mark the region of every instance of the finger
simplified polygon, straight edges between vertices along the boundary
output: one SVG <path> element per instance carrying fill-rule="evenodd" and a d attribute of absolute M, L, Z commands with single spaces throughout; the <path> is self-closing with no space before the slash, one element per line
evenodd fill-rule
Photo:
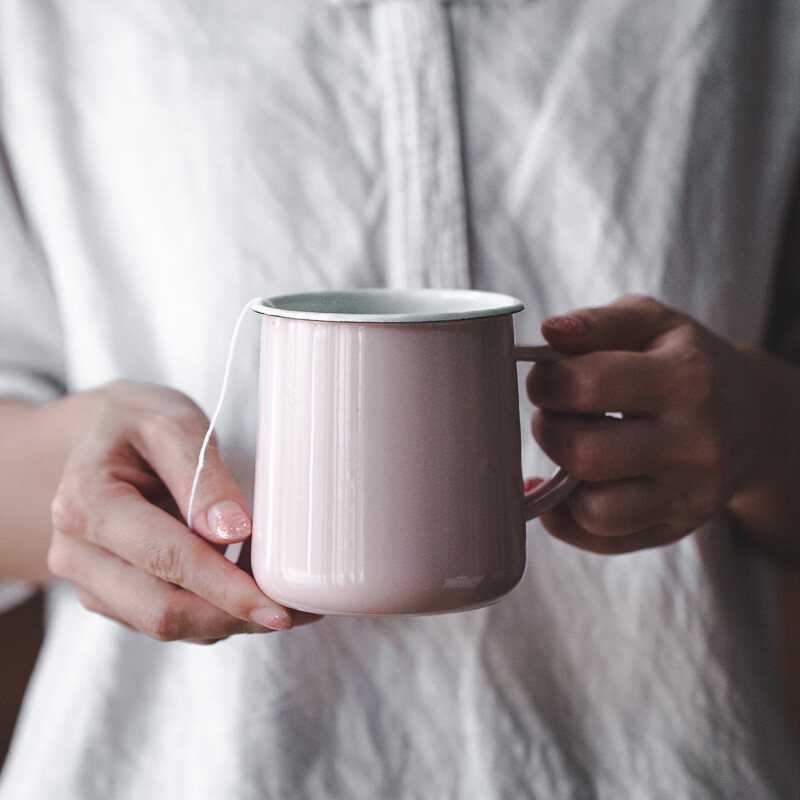
<path fill-rule="evenodd" d="M 678 439 L 670 435 L 666 428 L 643 419 L 619 419 L 611 417 L 602 417 L 590 420 L 576 416 L 536 410 L 532 416 L 531 426 L 534 437 L 542 450 L 549 458 L 579 480 L 596 482 L 655 475 L 673 460 L 674 452 L 680 445 Z"/>
<path fill-rule="evenodd" d="M 544 528 L 555 538 L 580 549 L 600 555 L 617 555 L 652 548 L 665 546 L 673 543 L 682 537 L 682 533 L 677 532 L 667 524 L 659 524 L 652 527 L 629 535 L 615 536 L 599 536 L 586 531 L 575 521 L 566 504 L 562 504 L 539 517 Z"/>
<path fill-rule="evenodd" d="M 53 507 L 54 529 L 74 538 L 82 538 L 119 556 L 129 563 L 162 580 L 184 588 L 238 619 L 252 621 L 274 629 L 288 629 L 292 624 L 287 610 L 269 599 L 260 591 L 252 578 L 226 559 L 209 544 L 164 512 L 144 501 L 132 485 L 119 482 L 112 476 L 98 476 L 95 469 L 88 473 L 73 469 L 68 484 L 62 484 Z M 92 508 L 92 515 L 85 513 L 84 508 Z"/>
<path fill-rule="evenodd" d="M 76 586 L 76 593 L 79 601 L 88 611 L 102 615 L 114 622 L 131 631 L 142 633 L 141 631 L 116 616 L 114 611 L 105 603 L 85 589 Z M 228 638 L 229 634 L 225 634 L 209 638 L 192 638 L 182 639 L 183 642 L 203 645 L 211 645 Z M 267 633 L 272 632 L 268 629 L 263 629 L 258 626 L 258 629 L 253 631 L 238 631 L 234 632 L 249 633 L 247 632 L 259 633 Z"/>
<path fill-rule="evenodd" d="M 672 493 L 664 483 L 648 478 L 636 479 L 598 483 L 581 483 L 565 502 L 572 518 L 582 530 L 595 536 L 614 537 L 624 537 L 654 529 L 658 526 L 669 522 L 673 503 Z"/>
<path fill-rule="evenodd" d="M 252 542 L 252 537 L 243 542 L 242 547 L 237 560 L 237 566 L 247 574 L 252 576 L 252 571 L 251 556 L 252 550 L 251 546 Z M 304 626 L 323 619 L 323 615 L 291 609 L 292 628 Z"/>
<path fill-rule="evenodd" d="M 570 357 L 553 364 L 535 365 L 529 373 L 526 384 L 529 398 L 538 408 L 571 413 L 592 413 L 619 412 L 630 415 L 653 416 L 665 406 L 673 388 L 670 382 L 672 371 L 664 357 L 633 352 L 606 351 Z"/>
<path fill-rule="evenodd" d="M 85 589 L 76 586 L 76 592 L 79 602 L 90 612 L 99 614 L 122 626 L 128 630 L 141 633 L 143 632 L 118 617 L 113 609 L 91 593 Z M 206 645 L 214 644 L 228 637 L 228 634 L 210 638 L 195 638 L 183 639 L 184 642 Z M 269 633 L 269 629 L 262 629 L 260 632 Z"/>
<path fill-rule="evenodd" d="M 76 595 L 79 601 L 84 607 L 88 611 L 104 616 L 114 622 L 131 631 L 137 630 L 131 625 L 117 616 L 115 611 L 98 597 L 79 585 L 75 584 Z"/>
<path fill-rule="evenodd" d="M 608 306 L 576 310 L 564 316 L 552 317 L 542 322 L 542 333 L 549 344 L 559 351 L 569 354 L 578 354 L 601 350 L 643 350 L 655 339 L 686 321 L 685 317 L 678 311 L 662 304 L 651 298 L 639 296 L 626 296 Z"/>
<path fill-rule="evenodd" d="M 79 598 L 87 609 L 108 617 L 160 641 L 195 640 L 199 641 L 218 640 L 237 633 L 268 632 L 266 628 L 251 621 L 244 621 L 228 614 L 189 592 L 164 582 L 142 571 L 103 549 L 80 541 L 62 542 L 61 551 L 50 558 L 60 574 L 79 586 Z"/>
<path fill-rule="evenodd" d="M 189 402 L 166 413 L 152 413 L 145 416 L 137 429 L 136 446 L 141 455 L 166 485 L 185 519 L 188 515 L 193 480 L 208 422 L 204 415 Z M 205 454 L 203 467 L 197 487 L 190 527 L 197 533 L 215 543 L 229 543 L 243 540 L 251 534 L 251 518 L 246 501 L 221 461 L 213 436 Z"/>

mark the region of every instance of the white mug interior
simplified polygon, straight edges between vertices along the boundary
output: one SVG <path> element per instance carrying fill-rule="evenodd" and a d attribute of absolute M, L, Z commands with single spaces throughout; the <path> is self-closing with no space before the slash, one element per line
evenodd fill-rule
<path fill-rule="evenodd" d="M 389 323 L 461 320 L 515 314 L 525 307 L 520 300 L 511 296 L 477 290 L 427 289 L 370 289 L 289 294 L 270 298 L 254 305 L 252 309 L 265 315 L 324 321 Z"/>

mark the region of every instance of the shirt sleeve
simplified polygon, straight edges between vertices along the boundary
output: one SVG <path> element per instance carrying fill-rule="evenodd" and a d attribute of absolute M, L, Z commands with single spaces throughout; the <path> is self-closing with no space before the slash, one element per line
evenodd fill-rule
<path fill-rule="evenodd" d="M 56 299 L 44 256 L 14 181 L 14 169 L 5 149 L 0 129 L 0 397 L 12 397 L 40 403 L 65 393 L 65 375 L 62 331 Z"/>

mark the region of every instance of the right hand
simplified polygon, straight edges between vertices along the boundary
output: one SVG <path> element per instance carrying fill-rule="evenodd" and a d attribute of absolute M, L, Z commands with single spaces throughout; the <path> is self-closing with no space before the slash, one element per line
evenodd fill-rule
<path fill-rule="evenodd" d="M 313 615 L 288 610 L 264 596 L 249 573 L 221 555 L 225 545 L 246 540 L 251 532 L 250 514 L 243 496 L 223 466 L 214 446 L 209 447 L 197 492 L 191 530 L 184 524 L 196 462 L 208 422 L 196 405 L 181 393 L 157 386 L 119 381 L 82 395 L 92 402 L 93 410 L 70 451 L 51 509 L 53 533 L 47 558 L 50 572 L 75 584 L 79 600 L 86 607 L 161 641 L 185 640 L 209 644 L 234 634 L 283 630 L 318 619 Z"/>

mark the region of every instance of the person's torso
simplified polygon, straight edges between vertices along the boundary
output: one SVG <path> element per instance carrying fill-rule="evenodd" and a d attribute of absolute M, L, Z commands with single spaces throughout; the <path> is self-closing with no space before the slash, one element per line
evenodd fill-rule
<path fill-rule="evenodd" d="M 783 207 L 798 160 L 800 61 L 790 47 L 800 34 L 800 13 L 789 3 L 681 2 L 669 8 L 631 1 L 427 2 L 324 3 L 319 0 L 213 2 L 90 0 L 7 1 L 0 11 L 0 86 L 3 132 L 22 204 L 50 267 L 62 319 L 69 388 L 78 391 L 118 377 L 165 383 L 188 393 L 210 412 L 219 384 L 230 328 L 245 299 L 288 291 L 384 285 L 475 286 L 517 295 L 528 307 L 518 319 L 518 338 L 533 342 L 543 316 L 641 291 L 679 306 L 726 336 L 757 342 L 765 324 Z M 287 635 L 241 638 L 209 648 L 157 644 L 84 612 L 64 586 L 54 593 L 50 636 L 0 796 L 81 797 L 469 798 L 776 797 L 799 774 L 779 722 L 756 574 L 720 526 L 666 549 L 605 560 L 570 549 L 530 526 L 528 573 L 517 591 L 497 606 L 467 614 L 411 620 L 330 619 Z M 252 327 L 241 342 L 219 439 L 238 480 L 248 485 L 254 443 L 256 342 Z M 546 468 L 525 437 L 525 469 Z"/>

